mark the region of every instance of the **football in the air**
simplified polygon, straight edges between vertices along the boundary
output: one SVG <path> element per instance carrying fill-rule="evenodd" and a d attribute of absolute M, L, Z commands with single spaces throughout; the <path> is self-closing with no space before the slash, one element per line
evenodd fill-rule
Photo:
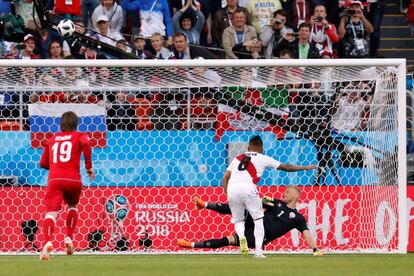
<path fill-rule="evenodd" d="M 105 205 L 106 211 L 109 217 L 116 220 L 121 221 L 125 219 L 128 213 L 128 201 L 126 197 L 122 195 L 114 195 L 108 199 Z"/>
<path fill-rule="evenodd" d="M 57 30 L 59 34 L 63 37 L 69 37 L 73 34 L 75 30 L 75 26 L 73 22 L 72 21 L 67 19 L 64 19 L 60 21 L 57 27 Z"/>

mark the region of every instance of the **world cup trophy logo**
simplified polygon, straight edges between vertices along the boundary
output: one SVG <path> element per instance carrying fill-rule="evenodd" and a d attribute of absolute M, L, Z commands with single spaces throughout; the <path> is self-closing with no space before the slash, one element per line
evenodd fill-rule
<path fill-rule="evenodd" d="M 125 244 L 124 246 L 120 246 L 119 243 L 126 240 L 125 232 L 123 223 L 128 214 L 129 210 L 128 209 L 129 205 L 128 200 L 125 196 L 121 195 L 114 195 L 107 200 L 105 206 L 106 212 L 110 221 L 110 233 L 111 235 L 108 243 L 112 248 L 116 248 L 121 247 L 120 250 L 126 250 L 128 246 Z"/>

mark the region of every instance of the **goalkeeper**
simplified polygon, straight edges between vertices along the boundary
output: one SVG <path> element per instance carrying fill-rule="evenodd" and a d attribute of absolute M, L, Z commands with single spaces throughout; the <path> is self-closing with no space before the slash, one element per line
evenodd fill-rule
<path fill-rule="evenodd" d="M 316 246 L 316 242 L 312 237 L 306 223 L 304 216 L 295 209 L 300 196 L 300 189 L 295 186 L 287 186 L 282 200 L 268 198 L 267 196 L 262 199 L 264 209 L 264 222 L 265 234 L 263 243 L 265 245 L 284 235 L 293 229 L 296 229 L 301 232 L 308 246 L 313 250 L 313 254 L 319 256 L 323 255 Z M 214 239 L 196 242 L 191 242 L 180 238 L 177 242 L 178 246 L 186 248 L 218 248 L 226 246 L 239 246 L 239 240 L 236 234 L 218 239 Z M 205 202 L 197 197 L 193 199 L 197 209 L 202 209 L 204 208 L 215 211 L 221 214 L 232 214 L 228 204 L 215 203 Z M 245 224 L 245 234 L 249 248 L 255 248 L 254 229 L 254 221 L 248 213 Z"/>

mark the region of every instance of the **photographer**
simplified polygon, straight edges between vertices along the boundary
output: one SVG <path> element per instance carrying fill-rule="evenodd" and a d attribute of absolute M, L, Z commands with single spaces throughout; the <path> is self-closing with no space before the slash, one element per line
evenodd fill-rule
<path fill-rule="evenodd" d="M 292 29 L 286 27 L 287 13 L 283 10 L 279 10 L 274 13 L 273 18 L 270 25 L 264 26 L 261 31 L 260 37 L 263 43 L 263 47 L 265 48 L 264 52 L 265 58 L 270 59 L 274 57 L 273 50 L 275 48 L 282 42 L 285 37 L 287 33 L 293 33 Z"/>
<path fill-rule="evenodd" d="M 311 44 L 316 47 L 321 55 L 326 54 L 336 57 L 336 53 L 334 53 L 334 49 L 333 44 L 339 42 L 339 37 L 336 30 L 335 26 L 333 24 L 329 24 L 326 18 L 327 16 L 326 10 L 325 6 L 321 5 L 317 5 L 314 10 L 314 13 L 310 20 L 312 26 L 310 40 Z"/>
<path fill-rule="evenodd" d="M 342 44 L 341 55 L 342 58 L 365 58 L 369 56 L 369 51 L 370 51 L 368 35 L 372 33 L 374 29 L 372 25 L 365 17 L 363 13 L 363 7 L 361 1 L 352 1 L 348 10 L 344 10 L 340 15 L 341 19 L 340 24 L 338 30 L 339 36 L 342 40 Z"/>
<path fill-rule="evenodd" d="M 282 50 L 286 49 L 293 53 L 294 59 L 313 59 L 322 58 L 317 48 L 310 43 L 310 39 L 311 23 L 300 23 L 298 37 L 296 40 L 293 36 L 293 34 L 289 33 L 286 34 L 286 38 L 274 49 L 274 56 L 279 56 L 279 54 Z"/>

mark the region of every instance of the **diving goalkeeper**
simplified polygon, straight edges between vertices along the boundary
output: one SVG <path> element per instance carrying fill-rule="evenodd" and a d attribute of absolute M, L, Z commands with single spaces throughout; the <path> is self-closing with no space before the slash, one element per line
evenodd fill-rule
<path fill-rule="evenodd" d="M 300 189 L 295 186 L 287 186 L 282 200 L 274 199 L 265 196 L 262 201 L 264 209 L 264 222 L 265 234 L 263 244 L 265 245 L 284 235 L 293 229 L 296 229 L 301 232 L 308 246 L 313 250 L 313 254 L 320 257 L 324 254 L 318 250 L 315 240 L 312 237 L 306 223 L 304 216 L 296 210 L 296 206 L 301 194 Z M 239 238 L 236 234 L 218 239 L 214 239 L 196 242 L 191 242 L 180 238 L 177 242 L 178 246 L 185 248 L 219 248 L 227 246 L 239 246 Z M 198 210 L 204 208 L 215 211 L 221 214 L 232 214 L 228 204 L 215 203 L 205 202 L 194 196 L 194 202 Z M 251 216 L 247 215 L 245 226 L 245 234 L 249 248 L 255 248 L 254 229 L 254 223 Z"/>

